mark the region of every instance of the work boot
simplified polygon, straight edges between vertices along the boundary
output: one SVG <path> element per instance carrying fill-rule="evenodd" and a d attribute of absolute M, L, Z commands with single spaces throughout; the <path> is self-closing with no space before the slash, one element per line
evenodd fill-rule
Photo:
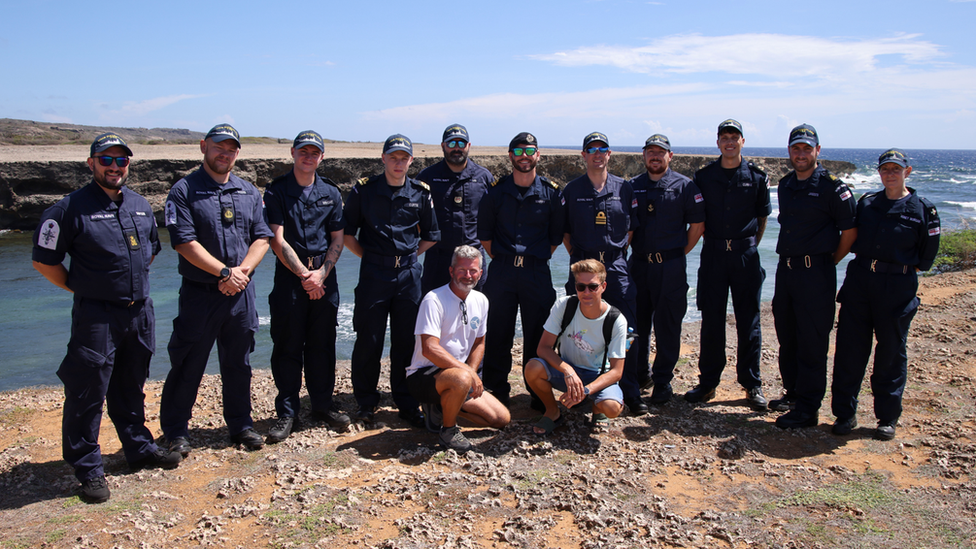
<path fill-rule="evenodd" d="M 109 500 L 110 496 L 110 491 L 104 476 L 99 476 L 82 481 L 80 497 L 84 502 L 93 504 L 102 503 Z"/>

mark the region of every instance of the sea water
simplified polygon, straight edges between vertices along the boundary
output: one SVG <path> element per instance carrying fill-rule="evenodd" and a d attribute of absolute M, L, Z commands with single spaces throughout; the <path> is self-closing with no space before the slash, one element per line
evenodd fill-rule
<path fill-rule="evenodd" d="M 51 284 L 31 267 L 31 234 L 3 231 L 0 237 L 0 391 L 35 385 L 55 385 L 59 383 L 55 373 L 65 353 L 70 327 L 71 295 Z M 967 227 L 976 220 L 976 150 L 907 150 L 914 168 L 907 184 L 937 205 L 945 230 Z M 172 329 L 172 320 L 176 316 L 180 277 L 177 271 L 177 256 L 170 246 L 166 230 L 161 230 L 163 249 L 151 267 L 152 298 L 155 304 L 157 352 L 151 364 L 151 378 L 163 379 L 170 369 L 166 348 Z M 350 359 L 355 336 L 352 326 L 353 292 L 358 277 L 359 258 L 345 250 L 337 266 L 341 300 L 336 353 L 339 359 Z M 270 250 L 254 276 L 260 325 L 250 363 L 257 368 L 268 368 L 272 344 L 269 333 L 270 321 L 267 295 L 271 292 L 275 259 Z M 856 172 L 844 178 L 858 194 L 880 189 L 881 185 L 876 169 L 877 156 L 884 151 L 873 149 L 824 149 L 820 158 L 849 161 L 857 166 Z M 774 187 L 771 194 L 773 210 L 759 250 L 767 275 L 761 296 L 765 302 L 772 298 L 776 262 L 775 245 L 779 230 L 777 193 Z M 694 303 L 700 245 L 688 255 L 689 308 L 684 321 L 690 322 L 700 319 Z M 569 254 L 560 246 L 551 262 L 554 287 L 560 296 L 568 276 Z M 745 157 L 755 156 L 786 157 L 786 148 L 744 148 Z M 675 153 L 717 155 L 715 148 L 674 147 Z M 218 373 L 215 349 L 207 368 L 207 373 Z M 843 280 L 846 259 L 838 267 L 838 283 Z M 617 149 L 624 152 L 638 152 L 638 147 Z"/>

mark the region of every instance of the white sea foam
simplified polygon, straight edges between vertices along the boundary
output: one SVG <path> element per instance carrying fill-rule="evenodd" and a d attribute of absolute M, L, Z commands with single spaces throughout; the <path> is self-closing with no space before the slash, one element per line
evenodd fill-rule
<path fill-rule="evenodd" d="M 971 209 L 976 210 L 976 202 L 968 202 L 948 201 L 947 199 L 946 203 L 958 206 L 964 209 Z"/>

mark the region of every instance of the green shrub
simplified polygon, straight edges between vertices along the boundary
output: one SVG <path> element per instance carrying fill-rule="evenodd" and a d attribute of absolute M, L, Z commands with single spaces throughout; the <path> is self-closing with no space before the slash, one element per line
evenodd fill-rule
<path fill-rule="evenodd" d="M 934 263 L 933 270 L 938 273 L 959 271 L 976 267 L 976 229 L 965 228 L 960 230 L 943 232 L 940 239 L 940 248 Z"/>

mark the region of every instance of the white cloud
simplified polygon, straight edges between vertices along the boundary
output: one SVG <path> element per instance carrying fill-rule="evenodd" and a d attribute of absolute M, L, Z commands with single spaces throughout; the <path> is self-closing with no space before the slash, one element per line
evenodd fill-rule
<path fill-rule="evenodd" d="M 689 34 L 663 37 L 641 47 L 601 45 L 584 47 L 574 50 L 529 56 L 534 59 L 569 67 L 592 66 L 613 66 L 630 72 L 652 74 L 720 73 L 762 76 L 776 78 L 817 76 L 823 78 L 867 72 L 876 68 L 879 55 L 899 55 L 903 64 L 931 63 L 944 55 L 938 45 L 919 39 L 917 34 L 905 34 L 889 38 L 849 39 L 773 34 L 745 34 L 722 36 L 707 36 Z"/>
<path fill-rule="evenodd" d="M 126 102 L 119 108 L 111 112 L 111 114 L 125 116 L 141 116 L 164 108 L 183 100 L 205 97 L 204 95 L 197 95 L 181 94 L 149 99 L 137 102 Z"/>

